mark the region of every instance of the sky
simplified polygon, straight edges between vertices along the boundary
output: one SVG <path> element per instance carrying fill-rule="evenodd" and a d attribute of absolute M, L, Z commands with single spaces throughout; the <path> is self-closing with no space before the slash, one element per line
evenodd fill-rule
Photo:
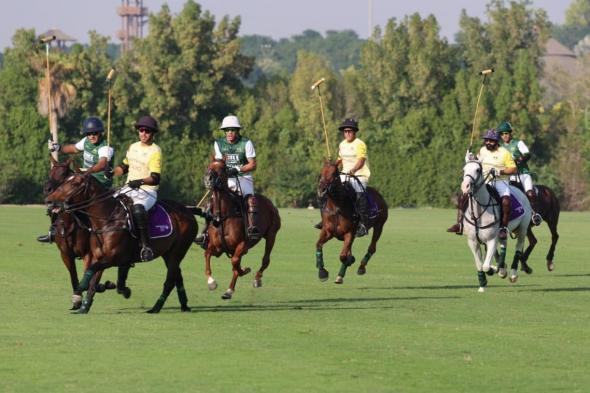
<path fill-rule="evenodd" d="M 390 18 L 400 19 L 404 16 L 418 12 L 424 17 L 433 13 L 441 28 L 441 34 L 451 41 L 458 30 L 458 23 L 461 10 L 465 9 L 470 16 L 475 16 L 485 19 L 486 5 L 490 0 L 286 0 L 201 0 L 196 2 L 200 4 L 203 10 L 209 10 L 218 20 L 225 15 L 232 17 L 241 16 L 240 35 L 256 34 L 269 36 L 275 39 L 290 37 L 309 29 L 324 33 L 328 30 L 354 30 L 362 38 L 368 38 L 370 29 L 368 24 L 384 26 Z M 120 28 L 121 20 L 116 11 L 122 0 L 19 0 L 17 1 L 3 1 L 0 10 L 0 51 L 11 44 L 12 36 L 17 28 L 34 28 L 38 34 L 55 27 L 74 37 L 80 42 L 87 42 L 87 31 L 95 30 L 102 35 L 110 36 L 112 41 L 118 43 L 115 32 Z M 532 7 L 545 9 L 552 23 L 563 23 L 570 0 L 532 0 Z M 157 12 L 166 2 L 174 14 L 178 13 L 187 0 L 144 0 L 144 4 L 150 12 Z M 369 18 L 369 4 L 372 4 L 372 18 Z"/>

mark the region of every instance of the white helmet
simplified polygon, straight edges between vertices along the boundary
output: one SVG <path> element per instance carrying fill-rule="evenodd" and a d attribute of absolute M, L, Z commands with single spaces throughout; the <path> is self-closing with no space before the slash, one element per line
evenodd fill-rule
<path fill-rule="evenodd" d="M 220 129 L 235 128 L 241 129 L 242 128 L 239 122 L 238 117 L 233 115 L 229 115 L 224 118 L 221 125 Z"/>

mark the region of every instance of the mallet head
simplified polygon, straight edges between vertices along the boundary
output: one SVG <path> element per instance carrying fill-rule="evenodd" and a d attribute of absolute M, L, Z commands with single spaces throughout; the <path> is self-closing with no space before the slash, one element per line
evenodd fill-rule
<path fill-rule="evenodd" d="M 318 80 L 311 86 L 311 90 L 315 90 L 318 86 L 324 82 L 325 82 L 325 78 L 322 78 Z"/>
<path fill-rule="evenodd" d="M 486 75 L 490 74 L 494 72 L 494 69 L 492 68 L 488 69 L 486 69 L 479 72 L 480 75 Z"/>
<path fill-rule="evenodd" d="M 115 69 L 114 68 L 110 70 L 107 76 L 106 81 L 109 82 L 111 81 L 115 73 Z"/>
<path fill-rule="evenodd" d="M 56 39 L 56 36 L 55 35 L 42 37 L 38 41 L 43 44 L 46 44 Z"/>

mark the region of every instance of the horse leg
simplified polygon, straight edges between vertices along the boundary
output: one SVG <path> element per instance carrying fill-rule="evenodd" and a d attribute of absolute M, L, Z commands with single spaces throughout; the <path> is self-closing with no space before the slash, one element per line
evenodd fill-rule
<path fill-rule="evenodd" d="M 532 274 L 533 270 L 527 263 L 528 259 L 527 251 L 531 252 L 528 250 L 538 242 L 532 231 L 529 226 L 526 233 L 526 236 L 529 242 L 529 246 L 522 252 L 524 245 L 524 239 L 525 235 L 521 233 L 518 238 L 516 248 L 515 259 L 518 253 L 519 254 L 519 258 L 521 265 L 521 270 L 528 274 Z"/>
<path fill-rule="evenodd" d="M 208 248 L 205 252 L 205 274 L 207 278 L 207 283 L 209 291 L 210 290 L 215 290 L 218 286 L 216 281 L 212 276 L 211 266 L 210 261 L 211 257 L 211 253 Z"/>
<path fill-rule="evenodd" d="M 537 239 L 532 231 L 532 227 L 531 229 L 530 225 L 527 231 L 527 237 L 529 245 L 528 245 L 523 254 L 521 260 L 523 264 L 527 263 L 529 257 L 537 243 Z"/>
<path fill-rule="evenodd" d="M 556 217 L 555 220 L 547 220 L 548 225 L 551 233 L 551 245 L 546 259 L 547 269 L 550 272 L 554 270 L 554 263 L 553 261 L 555 249 L 559 238 L 559 235 L 557 231 L 557 225 L 558 217 Z"/>
<path fill-rule="evenodd" d="M 367 252 L 361 261 L 360 265 L 357 271 L 357 275 L 364 275 L 366 272 L 366 267 L 370 259 L 376 251 L 376 244 L 380 237 L 383 229 L 384 223 L 380 223 L 380 225 L 376 225 L 373 229 L 372 239 L 368 248 Z"/>
<path fill-rule="evenodd" d="M 226 291 L 221 297 L 222 299 L 227 300 L 231 299 L 235 290 L 235 286 L 237 282 L 238 277 L 248 274 L 252 270 L 248 267 L 242 270 L 241 265 L 241 258 L 247 249 L 246 241 L 242 241 L 236 248 L 234 254 L 231 259 L 233 275 L 228 289 Z"/>
<path fill-rule="evenodd" d="M 179 302 L 181 306 L 181 311 L 186 312 L 190 312 L 191 310 L 189 306 L 188 305 L 188 299 L 185 288 L 183 282 L 183 278 L 182 273 L 180 267 L 178 267 L 178 273 L 176 282 L 176 286 Z"/>
<path fill-rule="evenodd" d="M 276 238 L 276 231 L 275 233 L 269 234 L 265 241 L 265 251 L 262 259 L 262 263 L 260 268 L 257 272 L 255 278 L 253 282 L 253 287 L 258 288 L 262 286 L 262 282 L 263 272 L 266 270 L 270 263 L 270 255 L 274 246 Z"/>
<path fill-rule="evenodd" d="M 498 262 L 498 273 L 499 277 L 503 279 L 507 277 L 506 265 L 505 262 L 506 254 L 507 240 L 505 239 L 499 241 Z"/>
<path fill-rule="evenodd" d="M 346 273 L 347 268 L 352 265 L 355 261 L 355 259 L 351 252 L 351 250 L 354 239 L 353 233 L 349 232 L 344 235 L 344 242 L 340 255 L 341 266 L 338 274 L 334 282 L 334 283 L 339 284 L 343 284 L 343 279 Z"/>
<path fill-rule="evenodd" d="M 71 310 L 76 310 L 80 308 L 82 301 L 82 292 L 79 288 L 79 282 L 77 274 L 77 270 L 75 262 L 75 255 L 71 252 L 65 252 L 60 249 L 62 260 L 64 265 L 68 271 L 70 276 L 70 280 L 72 288 L 72 306 Z"/>
<path fill-rule="evenodd" d="M 159 313 L 166 301 L 171 292 L 174 288 L 177 282 L 177 278 L 180 273 L 180 269 L 177 263 L 169 263 L 169 261 L 165 259 L 165 261 L 167 268 L 167 273 L 165 281 L 163 285 L 163 289 L 162 293 L 152 308 L 147 311 L 147 313 Z"/>
<path fill-rule="evenodd" d="M 326 242 L 332 238 L 332 235 L 328 234 L 323 228 L 320 233 L 320 236 L 316 244 L 316 266 L 318 269 L 318 277 L 321 282 L 328 280 L 329 272 L 325 269 L 324 265 L 323 256 L 323 246 Z"/>
<path fill-rule="evenodd" d="M 126 281 L 128 277 L 128 273 L 131 265 L 123 265 L 118 267 L 118 274 L 116 287 L 117 289 L 117 293 L 122 295 L 126 299 L 130 298 L 131 294 L 131 289 L 126 286 Z"/>
<path fill-rule="evenodd" d="M 103 271 L 99 270 L 94 273 L 89 281 L 89 286 L 86 295 L 82 301 L 82 303 L 80 307 L 77 311 L 78 314 L 86 314 L 89 312 L 92 305 L 94 296 L 96 292 L 97 285 L 100 281 Z"/>

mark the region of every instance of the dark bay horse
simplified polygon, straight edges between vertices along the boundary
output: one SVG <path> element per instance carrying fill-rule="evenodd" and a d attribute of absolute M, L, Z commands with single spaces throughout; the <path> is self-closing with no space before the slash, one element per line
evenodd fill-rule
<path fill-rule="evenodd" d="M 130 209 L 131 201 L 128 197 L 114 198 L 111 192 L 104 192 L 101 185 L 94 177 L 75 173 L 70 176 L 55 190 L 45 200 L 53 211 L 70 213 L 79 212 L 88 216 L 91 230 L 93 234 L 90 238 L 90 248 L 92 255 L 92 261 L 79 286 L 82 291 L 88 290 L 79 312 L 86 313 L 90 310 L 96 289 L 95 285 L 100 274 L 104 269 L 114 266 L 120 266 L 117 288 L 124 288 L 129 268 L 133 263 L 140 261 L 138 241 L 131 232 L 128 223 L 128 213 Z M 182 205 L 172 201 L 158 201 L 169 213 L 173 230 L 170 236 L 151 240 L 155 256 L 162 256 L 167 266 L 167 274 L 162 293 L 152 308 L 147 312 L 156 313 L 161 310 L 172 289 L 176 286 L 182 311 L 190 311 L 181 271 L 180 264 L 191 244 L 197 232 L 197 224 L 192 212 Z"/>
<path fill-rule="evenodd" d="M 546 259 L 547 271 L 553 271 L 555 267 L 553 260 L 557 242 L 559 238 L 557 228 L 560 212 L 560 203 L 554 191 L 547 186 L 541 185 L 536 185 L 537 193 L 537 198 L 538 212 L 542 217 L 544 222 L 546 222 L 549 228 L 551 235 L 551 244 Z M 528 247 L 524 250 L 523 259 L 525 263 L 528 260 L 529 256 L 537 243 L 537 240 L 532 231 L 533 226 L 529 226 L 527 236 L 529 243 Z M 511 183 L 513 184 L 522 189 L 519 183 Z"/>
<path fill-rule="evenodd" d="M 55 218 L 55 242 L 60 252 L 63 263 L 69 273 L 73 293 L 72 296 L 72 310 L 78 310 L 82 303 L 82 292 L 79 288 L 79 281 L 75 261 L 77 257 L 83 260 L 84 272 L 89 267 L 92 257 L 90 253 L 90 238 L 89 223 L 87 217 L 82 214 L 61 212 Z M 48 195 L 63 183 L 65 180 L 75 172 L 71 168 L 71 158 L 63 162 L 59 162 L 50 155 L 51 163 L 51 167 L 48 180 L 44 187 L 44 195 Z M 102 292 L 106 289 L 114 289 L 115 285 L 109 281 L 102 284 L 98 284 L 97 291 Z"/>
<path fill-rule="evenodd" d="M 325 161 L 321 170 L 318 188 L 318 196 L 322 205 L 321 213 L 322 225 L 319 239 L 316 244 L 316 265 L 319 270 L 318 274 L 320 281 L 327 281 L 329 274 L 324 267 L 323 254 L 323 245 L 334 237 L 344 242 L 340 255 L 341 267 L 335 283 L 342 284 L 347 268 L 354 263 L 355 259 L 351 251 L 357 228 L 357 221 L 354 216 L 354 193 L 348 191 L 341 181 L 339 168 L 341 161 Z M 376 251 L 376 244 L 382 233 L 383 227 L 388 217 L 388 206 L 377 190 L 371 187 L 366 187 L 370 200 L 374 201 L 376 208 L 373 212 L 369 203 L 369 228 L 373 228 L 372 238 L 366 254 L 362 260 L 357 271 L 359 275 L 365 274 L 368 261 Z"/>
<path fill-rule="evenodd" d="M 212 255 L 219 258 L 225 252 L 231 259 L 233 274 L 229 287 L 223 295 L 222 299 L 232 299 L 238 277 L 248 274 L 251 270 L 249 267 L 242 269 L 241 260 L 248 250 L 256 245 L 260 240 L 251 241 L 247 238 L 244 218 L 246 213 L 243 207 L 242 196 L 229 190 L 228 186 L 225 161 L 213 159 L 208 166 L 205 177 L 205 183 L 211 194 L 209 201 L 209 213 L 211 220 L 207 229 L 208 243 L 205 252 L 205 272 L 207 277 L 209 289 L 214 290 L 218 285 L 212 276 L 210 261 Z M 254 279 L 253 286 L 257 288 L 261 286 L 263 273 L 270 263 L 270 255 L 274 245 L 277 233 L 281 226 L 281 222 L 278 210 L 269 199 L 260 194 L 256 194 L 258 208 L 257 219 L 257 225 L 260 232 L 265 241 L 265 250 L 261 265 Z"/>

